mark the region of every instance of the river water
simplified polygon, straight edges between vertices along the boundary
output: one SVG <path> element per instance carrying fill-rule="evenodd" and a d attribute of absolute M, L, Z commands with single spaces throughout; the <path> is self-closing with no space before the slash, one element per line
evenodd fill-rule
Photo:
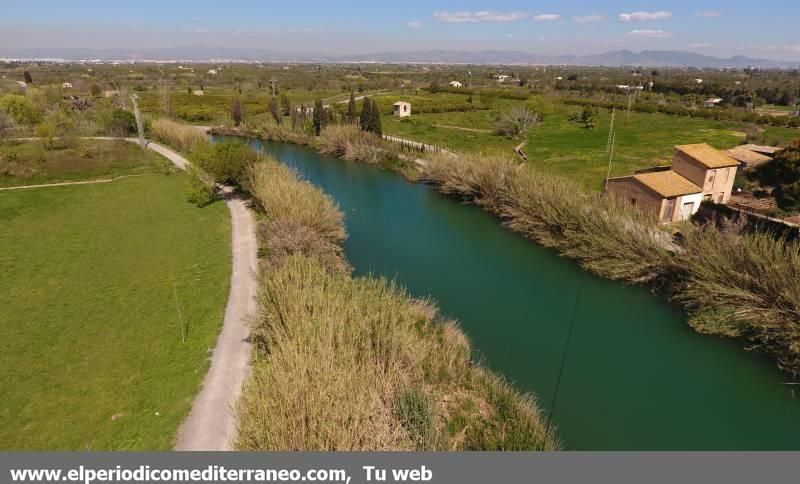
<path fill-rule="evenodd" d="M 253 146 L 296 168 L 304 177 L 334 197 L 346 215 L 348 235 L 345 251 L 357 274 L 372 274 L 394 278 L 416 296 L 429 296 L 436 300 L 444 314 L 457 318 L 486 365 L 504 375 L 522 390 L 535 393 L 543 410 L 549 413 L 572 319 L 574 325 L 552 418 L 567 449 L 587 450 L 800 450 L 800 388 L 783 384 L 790 380 L 765 357 L 742 350 L 739 342 L 696 334 L 687 326 L 685 312 L 643 287 L 630 287 L 590 275 L 574 263 L 503 228 L 492 215 L 440 195 L 422 185 L 410 183 L 397 174 L 319 154 L 307 148 L 293 145 L 251 141 Z"/>

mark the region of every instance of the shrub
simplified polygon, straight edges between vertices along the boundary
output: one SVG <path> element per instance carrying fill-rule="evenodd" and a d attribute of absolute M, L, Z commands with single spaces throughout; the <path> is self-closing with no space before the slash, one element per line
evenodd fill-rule
<path fill-rule="evenodd" d="M 244 178 L 246 168 L 258 159 L 258 154 L 243 142 L 234 140 L 226 140 L 219 143 L 210 143 L 197 145 L 194 153 L 190 157 L 192 161 L 215 178 L 219 183 L 235 185 L 239 185 Z"/>
<path fill-rule="evenodd" d="M 51 120 L 46 120 L 38 125 L 35 130 L 36 137 L 43 138 L 43 143 L 47 149 L 52 149 L 54 146 L 54 141 L 57 134 L 57 128 L 55 123 Z"/>
<path fill-rule="evenodd" d="M 30 125 L 38 123 L 41 118 L 41 114 L 30 99 L 25 96 L 21 95 L 8 94 L 0 98 L 0 108 L 13 118 L 16 123 L 23 125 Z"/>
<path fill-rule="evenodd" d="M 372 134 L 362 130 L 354 125 L 331 125 L 322 130 L 319 137 L 316 141 L 316 148 L 323 153 L 369 164 L 376 164 L 379 160 L 379 138 Z"/>
<path fill-rule="evenodd" d="M 106 128 L 111 135 L 117 137 L 125 137 L 133 135 L 137 132 L 137 126 L 134 114 L 130 112 L 120 109 L 114 109 L 112 112 Z"/>
<path fill-rule="evenodd" d="M 217 199 L 216 187 L 213 178 L 199 168 L 189 165 L 187 171 L 188 178 L 186 188 L 187 201 L 200 207 L 207 206 Z"/>

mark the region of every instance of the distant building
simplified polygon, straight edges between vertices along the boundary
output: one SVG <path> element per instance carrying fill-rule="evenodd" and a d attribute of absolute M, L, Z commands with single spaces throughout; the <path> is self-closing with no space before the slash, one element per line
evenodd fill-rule
<path fill-rule="evenodd" d="M 660 222 L 665 223 L 687 220 L 697 212 L 702 202 L 727 203 L 730 198 L 734 180 L 739 163 L 736 159 L 705 144 L 677 146 L 670 169 L 611 179 L 607 180 L 607 192 L 623 199 L 640 208 L 653 214 Z"/>
<path fill-rule="evenodd" d="M 219 72 L 215 69 L 210 69 L 207 73 L 210 75 L 217 75 L 218 73 Z"/>
<path fill-rule="evenodd" d="M 204 91 L 202 90 L 196 90 L 192 91 L 193 95 L 198 96 L 202 96 L 204 95 Z"/>
<path fill-rule="evenodd" d="M 781 148 L 772 146 L 768 146 L 752 144 L 746 144 L 738 147 L 744 149 L 769 156 L 773 156 L 779 151 L 781 151 Z"/>
<path fill-rule="evenodd" d="M 710 108 L 717 107 L 721 104 L 723 100 L 720 98 L 711 98 L 704 101 L 704 107 Z"/>
<path fill-rule="evenodd" d="M 65 82 L 63 83 L 62 84 L 62 89 L 72 89 L 73 87 L 73 85 L 69 82 Z"/>
<path fill-rule="evenodd" d="M 495 79 L 499 81 L 499 82 L 503 82 L 507 80 L 511 76 L 503 74 L 499 74 L 495 76 Z"/>
<path fill-rule="evenodd" d="M 449 83 L 450 86 L 456 88 L 462 88 L 463 86 L 463 84 L 461 82 L 457 81 L 454 80 Z"/>
<path fill-rule="evenodd" d="M 737 147 L 732 149 L 727 150 L 726 153 L 733 158 L 740 162 L 743 170 L 748 170 L 754 168 L 770 161 L 772 161 L 772 157 L 741 147 Z"/>
<path fill-rule="evenodd" d="M 393 115 L 400 117 L 406 117 L 411 115 L 411 104 L 407 102 L 400 101 L 393 104 Z"/>
<path fill-rule="evenodd" d="M 703 79 L 698 78 L 693 81 L 698 84 L 702 84 L 704 82 Z"/>

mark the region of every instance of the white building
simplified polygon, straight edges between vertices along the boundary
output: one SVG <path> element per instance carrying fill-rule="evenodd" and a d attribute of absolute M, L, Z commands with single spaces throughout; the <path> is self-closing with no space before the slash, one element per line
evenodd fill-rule
<path fill-rule="evenodd" d="M 449 83 L 450 86 L 456 88 L 462 88 L 463 86 L 463 84 L 461 82 L 457 81 L 454 80 Z"/>
<path fill-rule="evenodd" d="M 411 115 L 411 104 L 407 102 L 400 101 L 393 104 L 393 115 L 400 117 L 406 117 Z"/>
<path fill-rule="evenodd" d="M 62 84 L 62 89 L 69 89 L 73 88 L 73 85 L 69 82 L 65 82 L 63 83 Z"/>
<path fill-rule="evenodd" d="M 217 73 L 218 73 L 216 69 L 210 69 L 208 72 L 208 74 L 213 75 L 217 75 Z"/>
<path fill-rule="evenodd" d="M 704 102 L 704 107 L 710 108 L 719 106 L 722 102 L 723 100 L 720 98 L 710 98 Z"/>

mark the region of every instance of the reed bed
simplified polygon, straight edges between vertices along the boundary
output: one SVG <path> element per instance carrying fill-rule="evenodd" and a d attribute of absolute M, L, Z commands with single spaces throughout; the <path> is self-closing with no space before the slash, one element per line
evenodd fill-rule
<path fill-rule="evenodd" d="M 380 139 L 374 135 L 363 131 L 354 125 L 331 125 L 322 130 L 315 143 L 317 150 L 324 154 L 336 156 L 351 160 L 373 165 L 380 163 L 381 159 Z"/>
<path fill-rule="evenodd" d="M 680 277 L 675 289 L 676 297 L 690 309 L 692 316 L 690 323 L 699 332 L 745 338 L 753 348 L 774 356 L 781 368 L 796 374 L 800 371 L 800 244 L 776 238 L 771 234 L 757 233 L 743 233 L 741 226 L 731 225 L 719 229 L 710 225 L 687 232 L 685 243 L 685 251 L 675 258 L 676 272 Z"/>
<path fill-rule="evenodd" d="M 325 264 L 331 255 L 329 244 L 340 246 L 344 239 L 343 216 L 330 198 L 273 160 L 265 160 L 250 168 L 252 193 L 263 214 L 262 250 L 271 255 L 262 263 L 260 311 L 254 319 L 252 334 L 256 347 L 253 372 L 238 406 L 239 449 L 250 450 L 552 450 L 559 446 L 552 432 L 547 433 L 535 401 L 529 396 L 522 395 L 496 375 L 472 361 L 469 342 L 455 322 L 441 318 L 432 301 L 415 299 L 391 281 L 370 277 L 353 278 L 347 270 Z"/>
<path fill-rule="evenodd" d="M 773 356 L 781 368 L 795 374 L 800 373 L 800 245 L 769 234 L 746 234 L 738 227 L 717 228 L 713 223 L 702 227 L 684 226 L 685 238 L 679 245 L 653 218 L 614 198 L 587 191 L 563 177 L 537 172 L 531 167 L 496 158 L 431 156 L 421 179 L 442 192 L 482 206 L 500 217 L 509 228 L 578 262 L 585 268 L 603 277 L 635 283 L 647 283 L 665 289 L 690 312 L 690 325 L 700 332 L 745 339 L 751 348 Z"/>
<path fill-rule="evenodd" d="M 207 137 L 196 128 L 189 126 L 164 118 L 160 118 L 152 121 L 150 128 L 151 133 L 154 138 L 171 146 L 184 153 L 188 153 L 194 151 L 198 146 L 209 142 Z"/>

